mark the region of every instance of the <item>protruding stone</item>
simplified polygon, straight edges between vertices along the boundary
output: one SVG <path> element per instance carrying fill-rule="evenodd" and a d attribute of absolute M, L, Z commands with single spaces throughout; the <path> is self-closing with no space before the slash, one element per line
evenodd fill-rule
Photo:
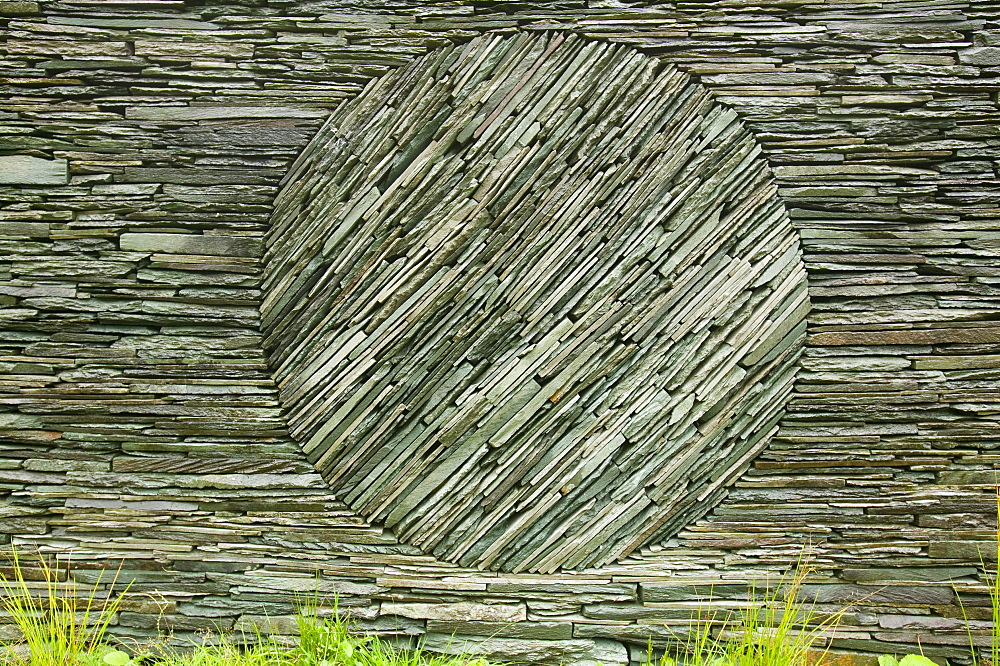
<path fill-rule="evenodd" d="M 167 121 L 171 120 L 188 121 L 234 118 L 322 118 L 329 114 L 326 110 L 292 107 L 242 106 L 151 106 L 149 107 L 130 107 L 126 109 L 126 118 L 136 120 L 148 120 Z"/>
<path fill-rule="evenodd" d="M 39 185 L 64 185 L 68 183 L 68 163 L 66 159 L 45 159 L 27 155 L 9 155 L 0 157 L 0 184 Z"/>
<path fill-rule="evenodd" d="M 251 237 L 239 237 L 215 235 L 152 233 L 124 233 L 120 239 L 120 247 L 123 251 L 152 252 L 170 254 L 250 257 L 259 256 L 262 246 L 260 239 Z"/>
<path fill-rule="evenodd" d="M 408 603 L 382 603 L 382 613 L 389 615 L 398 615 L 415 619 L 425 619 L 463 621 L 505 622 L 518 622 L 526 619 L 526 607 L 522 604 L 517 605 L 503 604 L 487 604 L 461 602 L 452 604 Z"/>
<path fill-rule="evenodd" d="M 0 4 L 0 16 L 10 16 L 36 14 L 40 13 L 40 7 L 38 2 L 20 1 L 2 1 Z"/>
<path fill-rule="evenodd" d="M 958 55 L 961 62 L 972 65 L 993 66 L 1000 65 L 1000 47 L 996 46 L 976 46 L 970 48 L 958 51 Z"/>

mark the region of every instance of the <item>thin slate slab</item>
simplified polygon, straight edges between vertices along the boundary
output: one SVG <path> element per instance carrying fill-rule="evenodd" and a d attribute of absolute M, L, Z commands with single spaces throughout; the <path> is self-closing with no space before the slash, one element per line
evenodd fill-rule
<path fill-rule="evenodd" d="M 145 233 L 125 233 L 120 236 L 120 250 L 127 251 L 161 253 L 181 255 L 199 255 L 245 257 L 254 257 L 259 255 L 261 248 L 260 238 L 199 234 Z"/>
<path fill-rule="evenodd" d="M 0 157 L 0 184 L 39 185 L 64 185 L 68 183 L 68 161 L 64 159 L 48 159 L 25 155 L 7 155 Z"/>

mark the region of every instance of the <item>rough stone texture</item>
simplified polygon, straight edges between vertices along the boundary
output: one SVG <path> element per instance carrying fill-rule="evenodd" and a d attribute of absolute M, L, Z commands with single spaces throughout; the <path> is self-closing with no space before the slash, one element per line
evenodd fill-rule
<path fill-rule="evenodd" d="M 119 239 L 120 250 L 142 252 L 151 252 L 171 254 L 225 256 L 236 257 L 253 257 L 261 253 L 261 244 L 259 240 L 252 238 L 231 237 L 196 234 L 130 233 L 123 233 Z M 147 186 L 137 185 L 125 185 L 119 187 L 141 188 Z M 137 193 L 134 189 L 124 193 Z M 95 191 L 102 186 L 94 186 Z M 103 187 L 114 187 L 110 185 Z M 117 190 L 112 193 L 121 192 Z"/>
<path fill-rule="evenodd" d="M 68 182 L 67 159 L 47 159 L 23 155 L 0 156 L 0 184 L 37 185 L 64 185 Z"/>
<path fill-rule="evenodd" d="M 138 594 L 113 630 L 123 636 L 147 636 L 159 626 L 173 626 L 177 641 L 197 638 L 196 629 L 291 615 L 297 593 L 338 594 L 340 607 L 370 631 L 405 638 L 433 630 L 432 621 L 381 614 L 381 603 L 524 603 L 528 624 L 569 626 L 575 635 L 526 640 L 589 641 L 574 632 L 615 636 L 637 659 L 645 643 L 634 637 L 686 626 L 692 607 L 714 583 L 719 604 L 742 597 L 747 579 L 773 580 L 804 551 L 818 568 L 809 584 L 833 587 L 828 598 L 857 599 L 833 642 L 837 650 L 925 654 L 962 660 L 967 648 L 954 589 L 974 622 L 991 619 L 977 551 L 991 552 L 995 526 L 993 471 L 1000 460 L 997 396 L 1000 269 L 998 71 L 981 49 L 1000 47 L 1000 19 L 995 3 L 933 0 L 904 3 L 687 3 L 653 6 L 569 1 L 557 3 L 387 3 L 361 10 L 353 3 L 151 5 L 4 2 L 0 151 L 68 163 L 70 181 L 61 185 L 0 186 L 0 489 L 4 541 L 72 556 L 79 577 L 119 561 L 137 593 L 159 590 L 154 602 Z M 490 32 L 556 30 L 630 46 L 690 74 L 737 114 L 764 149 L 803 245 L 812 302 L 805 360 L 779 433 L 710 515 L 685 527 L 673 540 L 597 570 L 541 576 L 489 573 L 438 562 L 360 518 L 336 500 L 288 435 L 259 341 L 260 265 L 256 258 L 121 250 L 124 233 L 206 234 L 262 239 L 279 182 L 323 118 L 374 79 L 431 50 Z M 165 111 L 211 107 L 302 108 L 301 116 L 175 116 Z M 667 581 L 696 590 L 686 600 L 649 602 L 645 593 Z M 894 595 L 867 595 L 892 583 L 877 576 L 913 567 L 920 575 L 894 581 Z M 161 118 L 140 117 L 151 106 L 165 109 Z"/>
<path fill-rule="evenodd" d="M 277 199 L 268 244 L 262 311 L 263 338 L 292 433 L 341 499 L 364 517 L 394 530 L 400 539 L 449 562 L 513 572 L 587 568 L 617 560 L 643 545 L 660 543 L 712 507 L 772 436 L 793 383 L 809 305 L 798 240 L 753 138 L 688 77 L 630 48 L 543 33 L 506 39 L 484 38 L 433 52 L 381 79 L 335 112 L 299 157 Z"/>

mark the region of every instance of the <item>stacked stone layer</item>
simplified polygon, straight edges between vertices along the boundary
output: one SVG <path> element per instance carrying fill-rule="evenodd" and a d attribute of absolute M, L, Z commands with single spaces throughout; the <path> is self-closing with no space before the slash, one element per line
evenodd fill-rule
<path fill-rule="evenodd" d="M 137 590 L 160 590 L 157 601 L 136 597 L 121 614 L 115 632 L 139 637 L 169 626 L 182 641 L 211 620 L 223 629 L 291 614 L 295 590 L 313 591 L 334 592 L 366 627 L 389 635 L 486 636 L 507 655 L 616 661 L 684 626 L 711 584 L 718 604 L 744 597 L 745 580 L 773 578 L 805 550 L 819 568 L 808 588 L 827 608 L 857 601 L 834 640 L 836 649 L 924 653 L 962 658 L 967 642 L 955 590 L 978 629 L 990 620 L 978 553 L 993 553 L 1000 333 L 998 310 L 998 15 L 991 2 L 930 2 L 632 7 L 557 6 L 397 3 L 361 10 L 346 4 L 214 6 L 142 5 L 0 2 L 6 30 L 0 110 L 0 371 L 0 488 L 5 539 L 73 556 L 79 576 L 124 556 Z M 480 572 L 438 562 L 360 518 L 337 501 L 285 431 L 257 337 L 260 278 L 259 248 L 280 179 L 332 109 L 359 93 L 368 82 L 430 51 L 492 31 L 504 33 L 557 31 L 627 45 L 690 74 L 737 114 L 761 145 L 802 242 L 813 306 L 801 373 L 778 435 L 717 508 L 666 543 L 599 570 L 546 576 Z"/>

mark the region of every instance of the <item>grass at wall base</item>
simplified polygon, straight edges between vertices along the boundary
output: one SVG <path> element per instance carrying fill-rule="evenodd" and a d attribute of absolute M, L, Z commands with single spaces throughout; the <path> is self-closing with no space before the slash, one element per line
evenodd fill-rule
<path fill-rule="evenodd" d="M 130 586 L 115 594 L 118 573 L 109 579 L 102 594 L 101 578 L 88 590 L 80 590 L 67 571 L 60 571 L 40 558 L 28 568 L 16 550 L 11 553 L 12 575 L 8 578 L 0 574 L 0 611 L 8 615 L 22 636 L 20 641 L 0 645 L 0 666 L 171 666 L 487 666 L 486 661 L 469 655 L 443 656 L 417 650 L 402 651 L 375 637 L 361 635 L 351 631 L 348 623 L 337 614 L 335 606 L 330 617 L 320 618 L 315 604 L 307 602 L 297 616 L 298 640 L 293 646 L 277 637 L 264 636 L 259 633 L 248 636 L 223 636 L 212 644 L 181 651 L 160 648 L 153 650 L 137 645 L 129 653 L 110 644 L 108 630 L 115 620 Z M 166 645 L 166 637 L 160 637 L 159 644 Z"/>
<path fill-rule="evenodd" d="M 130 653 L 111 646 L 105 639 L 130 586 L 114 595 L 119 575 L 110 577 L 102 594 L 100 578 L 90 589 L 80 590 L 67 572 L 60 572 L 43 561 L 25 568 L 17 552 L 12 553 L 13 575 L 8 579 L 0 575 L 0 608 L 15 624 L 24 638 L 17 645 L 0 645 L 0 666 L 152 666 L 299 666 L 488 666 L 485 660 L 470 655 L 444 656 L 419 650 L 399 650 L 380 639 L 351 632 L 349 624 L 334 611 L 330 617 L 320 618 L 315 603 L 305 604 L 297 617 L 299 640 L 293 645 L 280 638 L 260 635 L 224 636 L 212 645 L 197 646 L 182 652 L 131 648 Z M 847 608 L 834 613 L 818 613 L 812 605 L 801 601 L 800 588 L 808 571 L 799 563 L 789 581 L 783 580 L 756 598 L 752 590 L 747 607 L 722 616 L 718 613 L 697 614 L 683 634 L 665 648 L 670 652 L 655 660 L 651 642 L 643 666 L 815 666 L 824 659 L 825 634 L 834 629 Z M 1000 583 L 995 576 L 987 576 L 993 608 L 992 643 L 979 653 L 981 666 L 1000 666 Z M 879 657 L 879 666 L 934 666 L 933 662 L 919 655 L 909 655 L 900 660 L 887 656 Z M 1000 529 L 996 547 L 1000 556 Z M 166 636 L 158 642 L 166 646 Z"/>
<path fill-rule="evenodd" d="M 825 656 L 824 634 L 835 628 L 848 607 L 833 613 L 820 613 L 814 603 L 801 600 L 801 588 L 809 571 L 800 558 L 790 578 L 783 577 L 776 585 L 766 587 L 762 597 L 752 586 L 748 598 L 748 606 L 721 616 L 719 612 L 699 613 L 690 623 L 684 636 L 679 636 L 658 660 L 652 660 L 653 644 L 648 645 L 645 666 L 793 666 L 804 666 L 815 662 L 814 650 L 821 645 L 821 655 Z"/>
<path fill-rule="evenodd" d="M 98 651 L 106 650 L 105 636 L 128 590 L 128 586 L 116 596 L 111 593 L 118 581 L 117 573 L 109 582 L 107 595 L 101 596 L 101 578 L 87 591 L 81 591 L 72 577 L 55 569 L 43 559 L 38 559 L 37 568 L 29 569 L 23 565 L 19 553 L 15 550 L 11 553 L 12 578 L 0 577 L 0 590 L 3 594 L 1 609 L 9 616 L 22 635 L 29 658 L 21 657 L 12 645 L 0 654 L 0 658 L 7 662 L 28 662 L 32 666 L 65 666 L 76 663 L 85 663 L 94 659 Z"/>

